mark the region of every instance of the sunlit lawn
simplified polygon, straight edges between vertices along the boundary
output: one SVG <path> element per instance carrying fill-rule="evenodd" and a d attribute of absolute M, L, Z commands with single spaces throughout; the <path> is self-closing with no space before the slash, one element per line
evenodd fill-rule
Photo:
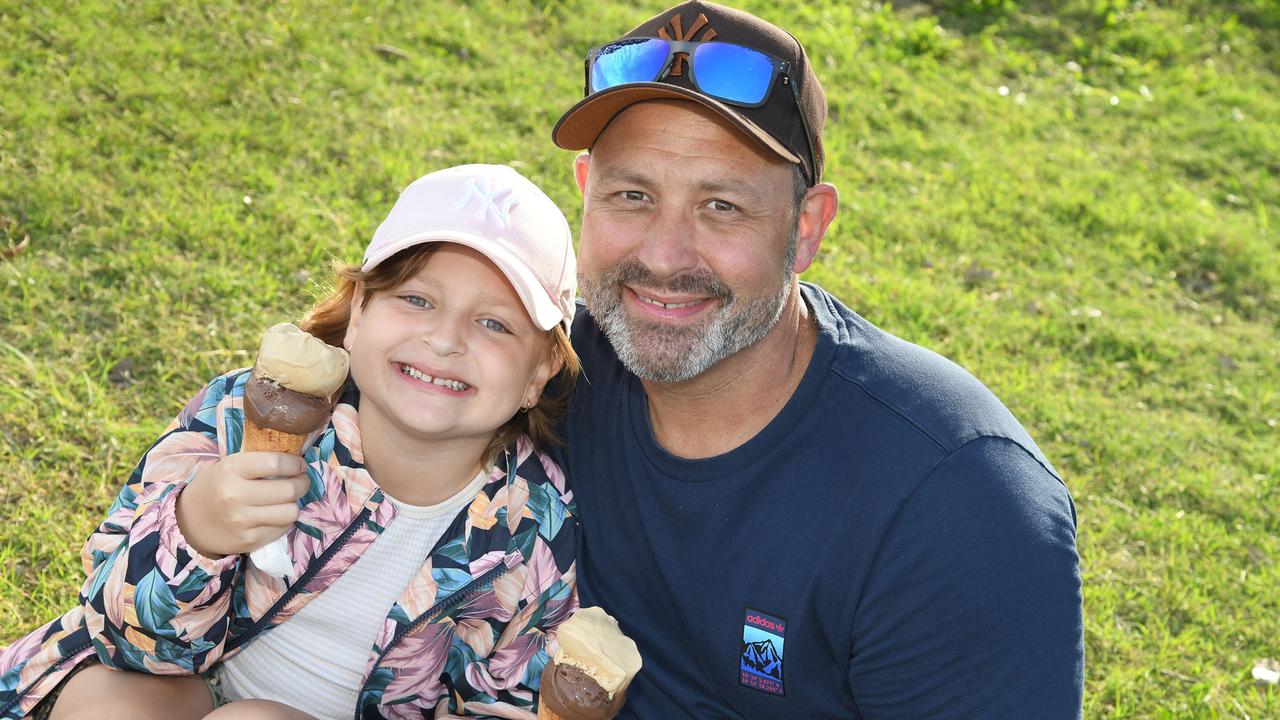
<path fill-rule="evenodd" d="M 1280 688 L 1257 688 L 1249 673 L 1256 660 L 1280 657 L 1280 349 L 1280 7 L 1272 0 L 1141 2 L 1122 0 L 909 2 L 899 9 L 861 3 L 792 1 L 746 3 L 746 7 L 786 25 L 807 44 L 830 99 L 827 175 L 841 190 L 843 208 L 809 280 L 820 282 L 878 325 L 956 359 L 989 384 L 1022 419 L 1064 475 L 1079 507 L 1088 653 L 1086 718 L 1280 718 Z M 26 249 L 0 264 L 0 643 L 74 603 L 80 571 L 77 549 L 144 448 L 195 389 L 211 375 L 244 364 L 263 327 L 299 315 L 325 283 L 331 258 L 355 259 L 402 186 L 428 170 L 469 161 L 512 163 L 541 184 L 573 218 L 579 210 L 567 153 L 548 142 L 551 124 L 582 90 L 581 56 L 663 6 L 578 1 L 351 5 L 344 3 L 0 3 L 0 256 L 29 236 Z"/>

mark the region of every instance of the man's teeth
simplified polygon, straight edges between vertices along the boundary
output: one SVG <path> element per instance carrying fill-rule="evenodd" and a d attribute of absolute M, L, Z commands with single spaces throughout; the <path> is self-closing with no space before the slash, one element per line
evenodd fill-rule
<path fill-rule="evenodd" d="M 676 309 L 688 307 L 695 305 L 700 301 L 695 301 L 680 303 L 663 303 L 637 294 L 637 296 L 642 302 L 666 309 Z"/>
<path fill-rule="evenodd" d="M 471 386 L 456 380 L 441 378 L 436 378 L 421 372 L 410 366 L 401 364 L 401 369 L 403 373 L 420 380 L 445 387 L 459 392 L 467 390 Z"/>

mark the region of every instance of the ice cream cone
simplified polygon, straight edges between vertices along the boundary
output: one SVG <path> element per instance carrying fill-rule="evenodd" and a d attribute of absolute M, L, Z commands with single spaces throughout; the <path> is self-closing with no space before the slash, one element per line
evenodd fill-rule
<path fill-rule="evenodd" d="M 324 427 L 332 410 L 337 391 L 348 377 L 349 357 L 345 350 L 332 346 L 288 323 L 279 323 L 264 333 L 256 361 L 243 390 L 244 434 L 241 449 L 247 451 L 274 451 L 299 455 L 310 436 Z"/>
<path fill-rule="evenodd" d="M 268 451 L 281 452 L 289 454 L 300 454 L 308 435 L 300 435 L 260 426 L 245 417 L 244 428 L 244 437 L 242 447 L 243 451 Z"/>
<path fill-rule="evenodd" d="M 549 709 L 545 703 L 540 703 L 538 709 L 537 716 L 537 720 L 564 720 L 561 716 Z"/>
<path fill-rule="evenodd" d="M 557 628 L 558 647 L 540 675 L 539 718 L 558 720 L 609 720 L 616 717 L 626 699 L 626 688 L 642 666 L 641 658 L 634 642 L 621 632 L 615 619 L 597 606 L 580 609 Z"/>

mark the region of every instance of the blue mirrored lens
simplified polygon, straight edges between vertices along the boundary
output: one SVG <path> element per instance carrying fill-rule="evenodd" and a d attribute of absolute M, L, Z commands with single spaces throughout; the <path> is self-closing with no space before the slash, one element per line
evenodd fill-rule
<path fill-rule="evenodd" d="M 662 70 L 669 53 L 669 46 L 665 40 L 654 38 L 638 38 L 610 44 L 600 49 L 594 60 L 591 71 L 591 90 L 594 92 L 626 83 L 655 81 Z"/>
<path fill-rule="evenodd" d="M 751 105 L 759 104 L 766 98 L 773 75 L 773 62 L 767 55 L 753 49 L 728 43 L 709 42 L 698 46 L 694 51 L 693 64 L 697 85 L 704 93 L 727 101 Z"/>

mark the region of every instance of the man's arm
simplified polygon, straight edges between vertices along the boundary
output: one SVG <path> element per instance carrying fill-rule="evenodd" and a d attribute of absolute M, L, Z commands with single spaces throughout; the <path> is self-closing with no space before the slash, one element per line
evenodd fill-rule
<path fill-rule="evenodd" d="M 943 459 L 908 499 L 878 552 L 871 581 L 856 614 L 849 681 L 860 709 L 867 719 L 912 718 L 1026 718 L 1071 720 L 1080 717 L 1084 664 L 1081 582 L 1075 540 L 1075 509 L 1064 485 L 1021 446 L 1002 438 L 978 438 Z"/>

